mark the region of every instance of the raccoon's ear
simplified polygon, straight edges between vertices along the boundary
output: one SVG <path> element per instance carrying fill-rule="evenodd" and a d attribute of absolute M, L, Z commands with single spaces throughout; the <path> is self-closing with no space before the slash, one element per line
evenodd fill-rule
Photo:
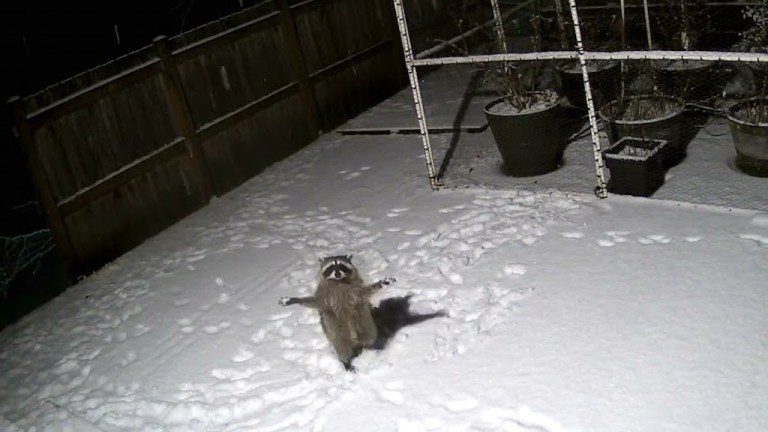
<path fill-rule="evenodd" d="M 325 257 L 320 257 L 319 259 L 318 257 L 318 261 L 321 265 L 322 264 L 328 259 Z"/>
<path fill-rule="evenodd" d="M 351 255 L 345 255 L 346 260 L 350 262 L 351 264 L 352 258 L 353 256 Z"/>

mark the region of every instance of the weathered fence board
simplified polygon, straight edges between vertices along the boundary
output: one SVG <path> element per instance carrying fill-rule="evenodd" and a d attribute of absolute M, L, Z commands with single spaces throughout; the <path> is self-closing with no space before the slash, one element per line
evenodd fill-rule
<path fill-rule="evenodd" d="M 56 240 L 68 264 L 78 273 L 89 271 L 124 252 L 209 202 L 209 197 L 229 191 L 273 163 L 297 151 L 316 138 L 321 130 L 328 131 L 406 85 L 394 15 L 389 0 L 275 0 L 169 39 L 158 38 L 153 45 L 79 75 L 15 104 L 16 128 L 28 154 L 31 169 Z M 416 0 L 425 7 L 418 19 L 428 20 L 446 0 Z"/>
<path fill-rule="evenodd" d="M 146 70 L 142 67 L 148 63 L 156 60 L 154 51 L 148 46 L 120 57 L 110 62 L 84 72 L 47 88 L 37 93 L 24 98 L 25 105 L 30 113 L 47 107 L 52 104 L 65 102 L 69 105 L 71 96 L 86 93 L 90 96 L 98 98 L 101 94 L 91 91 L 90 87 L 103 85 L 105 80 L 111 81 L 118 77 L 120 82 L 125 79 L 126 72 L 130 74 L 149 72 L 151 74 L 155 72 L 151 70 Z"/>
<path fill-rule="evenodd" d="M 299 9 L 295 17 L 298 36 L 305 53 L 306 65 L 310 74 L 314 72 L 375 44 L 380 41 L 389 37 L 388 22 L 383 15 L 379 3 L 387 0 L 371 0 L 364 2 L 356 0 L 338 0 L 333 2 L 327 1 L 319 6 L 308 10 Z M 327 31 L 332 28 L 336 31 Z"/>
<path fill-rule="evenodd" d="M 174 158 L 163 164 L 155 165 L 152 170 L 95 199 L 65 218 L 72 244 L 78 255 L 76 265 L 81 271 L 97 268 L 103 264 L 106 257 L 116 257 L 136 246 L 144 240 L 169 226 L 200 207 L 197 193 L 194 189 L 195 177 L 195 170 L 189 158 L 183 156 Z"/>
<path fill-rule="evenodd" d="M 42 163 L 54 195 L 58 201 L 62 200 L 118 170 L 122 167 L 154 151 L 172 141 L 175 137 L 163 94 L 160 76 L 155 76 L 103 98 L 90 105 L 56 119 L 36 131 L 35 140 L 40 149 Z"/>
<path fill-rule="evenodd" d="M 217 190 L 224 192 L 231 190 L 268 166 L 274 161 L 282 159 L 300 149 L 303 145 L 312 141 L 313 133 L 307 121 L 307 115 L 297 91 L 293 91 L 290 96 L 277 101 L 253 115 L 205 141 L 204 146 L 205 152 L 213 171 L 217 173 L 215 178 Z"/>
<path fill-rule="evenodd" d="M 215 51 L 204 53 L 179 64 L 179 70 L 191 112 L 197 126 L 212 122 L 218 118 L 291 82 L 291 73 L 282 50 L 282 38 L 278 26 L 271 26 L 221 47 Z"/>
<path fill-rule="evenodd" d="M 386 70 L 396 58 L 390 50 L 382 50 L 375 54 L 360 58 L 346 67 L 329 74 L 314 84 L 314 89 L 322 122 L 326 127 L 334 128 L 373 105 L 383 100 L 391 94 L 391 88 L 401 86 L 401 77 L 394 74 L 390 76 L 382 76 L 381 70 Z"/>

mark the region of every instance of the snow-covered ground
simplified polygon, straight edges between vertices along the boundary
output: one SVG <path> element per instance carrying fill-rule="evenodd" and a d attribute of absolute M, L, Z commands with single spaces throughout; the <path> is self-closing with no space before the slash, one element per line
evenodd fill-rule
<path fill-rule="evenodd" d="M 0 429 L 12 431 L 348 431 L 396 431 L 765 432 L 768 422 L 768 214 L 614 196 L 606 200 L 558 192 L 488 191 L 472 189 L 429 191 L 425 177 L 419 136 L 342 136 L 330 134 L 100 270 L 0 335 Z M 278 298 L 312 292 L 319 256 L 349 253 L 369 281 L 389 276 L 398 281 L 380 292 L 373 300 L 412 295 L 411 307 L 417 314 L 445 310 L 449 315 L 404 328 L 383 352 L 366 352 L 355 361 L 359 373 L 344 372 L 323 336 L 316 312 L 296 306 L 279 307 Z"/>

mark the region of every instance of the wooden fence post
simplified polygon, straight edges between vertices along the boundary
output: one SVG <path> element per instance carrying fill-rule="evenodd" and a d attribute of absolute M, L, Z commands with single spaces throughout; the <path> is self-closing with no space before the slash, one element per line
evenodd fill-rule
<path fill-rule="evenodd" d="M 306 63 L 299 39 L 294 18 L 287 0 L 275 0 L 280 12 L 281 26 L 287 48 L 288 59 L 294 72 L 294 78 L 298 84 L 301 99 L 309 118 L 308 119 L 311 131 L 314 139 L 318 136 L 321 129 L 319 111 L 307 69 Z"/>
<path fill-rule="evenodd" d="M 175 131 L 180 136 L 185 138 L 188 152 L 192 160 L 198 178 L 200 199 L 203 205 L 207 205 L 214 194 L 215 190 L 211 171 L 189 109 L 182 82 L 166 36 L 159 36 L 152 41 L 156 52 L 161 61 L 164 93 Z"/>
<path fill-rule="evenodd" d="M 38 148 L 36 144 L 33 131 L 27 119 L 27 111 L 22 99 L 15 96 L 7 101 L 12 113 L 16 138 L 25 150 L 27 165 L 45 212 L 47 221 L 69 277 L 74 276 L 73 271 L 78 271 L 82 265 L 73 245 L 64 220 L 50 186 L 49 180 L 42 166 Z"/>

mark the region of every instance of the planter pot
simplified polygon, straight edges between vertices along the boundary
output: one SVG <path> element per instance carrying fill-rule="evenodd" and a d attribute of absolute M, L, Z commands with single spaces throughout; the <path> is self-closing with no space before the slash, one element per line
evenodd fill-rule
<path fill-rule="evenodd" d="M 669 96 L 643 95 L 613 101 L 601 107 L 598 113 L 606 129 L 609 143 L 614 144 L 624 137 L 628 136 L 646 139 L 655 139 L 664 140 L 668 142 L 662 151 L 662 159 L 664 166 L 668 168 L 678 164 L 685 158 L 687 143 L 682 140 L 683 132 L 687 125 L 683 113 L 685 105 L 682 100 Z"/>
<path fill-rule="evenodd" d="M 663 164 L 662 157 L 663 151 L 668 144 L 667 140 L 647 139 L 632 137 L 624 137 L 603 152 L 603 157 L 606 165 L 610 172 L 610 178 L 607 186 L 610 192 L 621 194 L 647 197 L 653 194 L 664 182 L 666 171 Z"/>
<path fill-rule="evenodd" d="M 593 61 L 588 63 L 588 72 L 594 103 L 596 107 L 616 98 L 619 93 L 621 82 L 621 63 L 616 61 Z M 581 65 L 578 61 L 571 61 L 557 68 L 560 77 L 563 93 L 567 98 L 571 106 L 582 108 L 587 108 Z"/>
<path fill-rule="evenodd" d="M 740 102 L 728 110 L 728 120 L 737 155 L 736 166 L 743 172 L 751 176 L 768 177 L 768 98 L 754 98 Z M 756 118 L 755 111 L 759 113 Z"/>
<path fill-rule="evenodd" d="M 657 75 L 657 83 L 662 93 L 680 98 L 686 101 L 699 101 L 708 99 L 719 95 L 722 91 L 726 82 L 724 78 L 720 78 L 717 73 L 716 62 L 680 60 L 656 60 L 651 63 Z"/>
<path fill-rule="evenodd" d="M 563 107 L 557 102 L 551 102 L 534 109 L 518 111 L 512 107 L 503 99 L 498 99 L 485 106 L 484 111 L 503 161 L 505 173 L 512 176 L 521 177 L 540 175 L 556 170 L 561 164 L 563 152 L 567 144 L 559 125 L 563 118 Z"/>

